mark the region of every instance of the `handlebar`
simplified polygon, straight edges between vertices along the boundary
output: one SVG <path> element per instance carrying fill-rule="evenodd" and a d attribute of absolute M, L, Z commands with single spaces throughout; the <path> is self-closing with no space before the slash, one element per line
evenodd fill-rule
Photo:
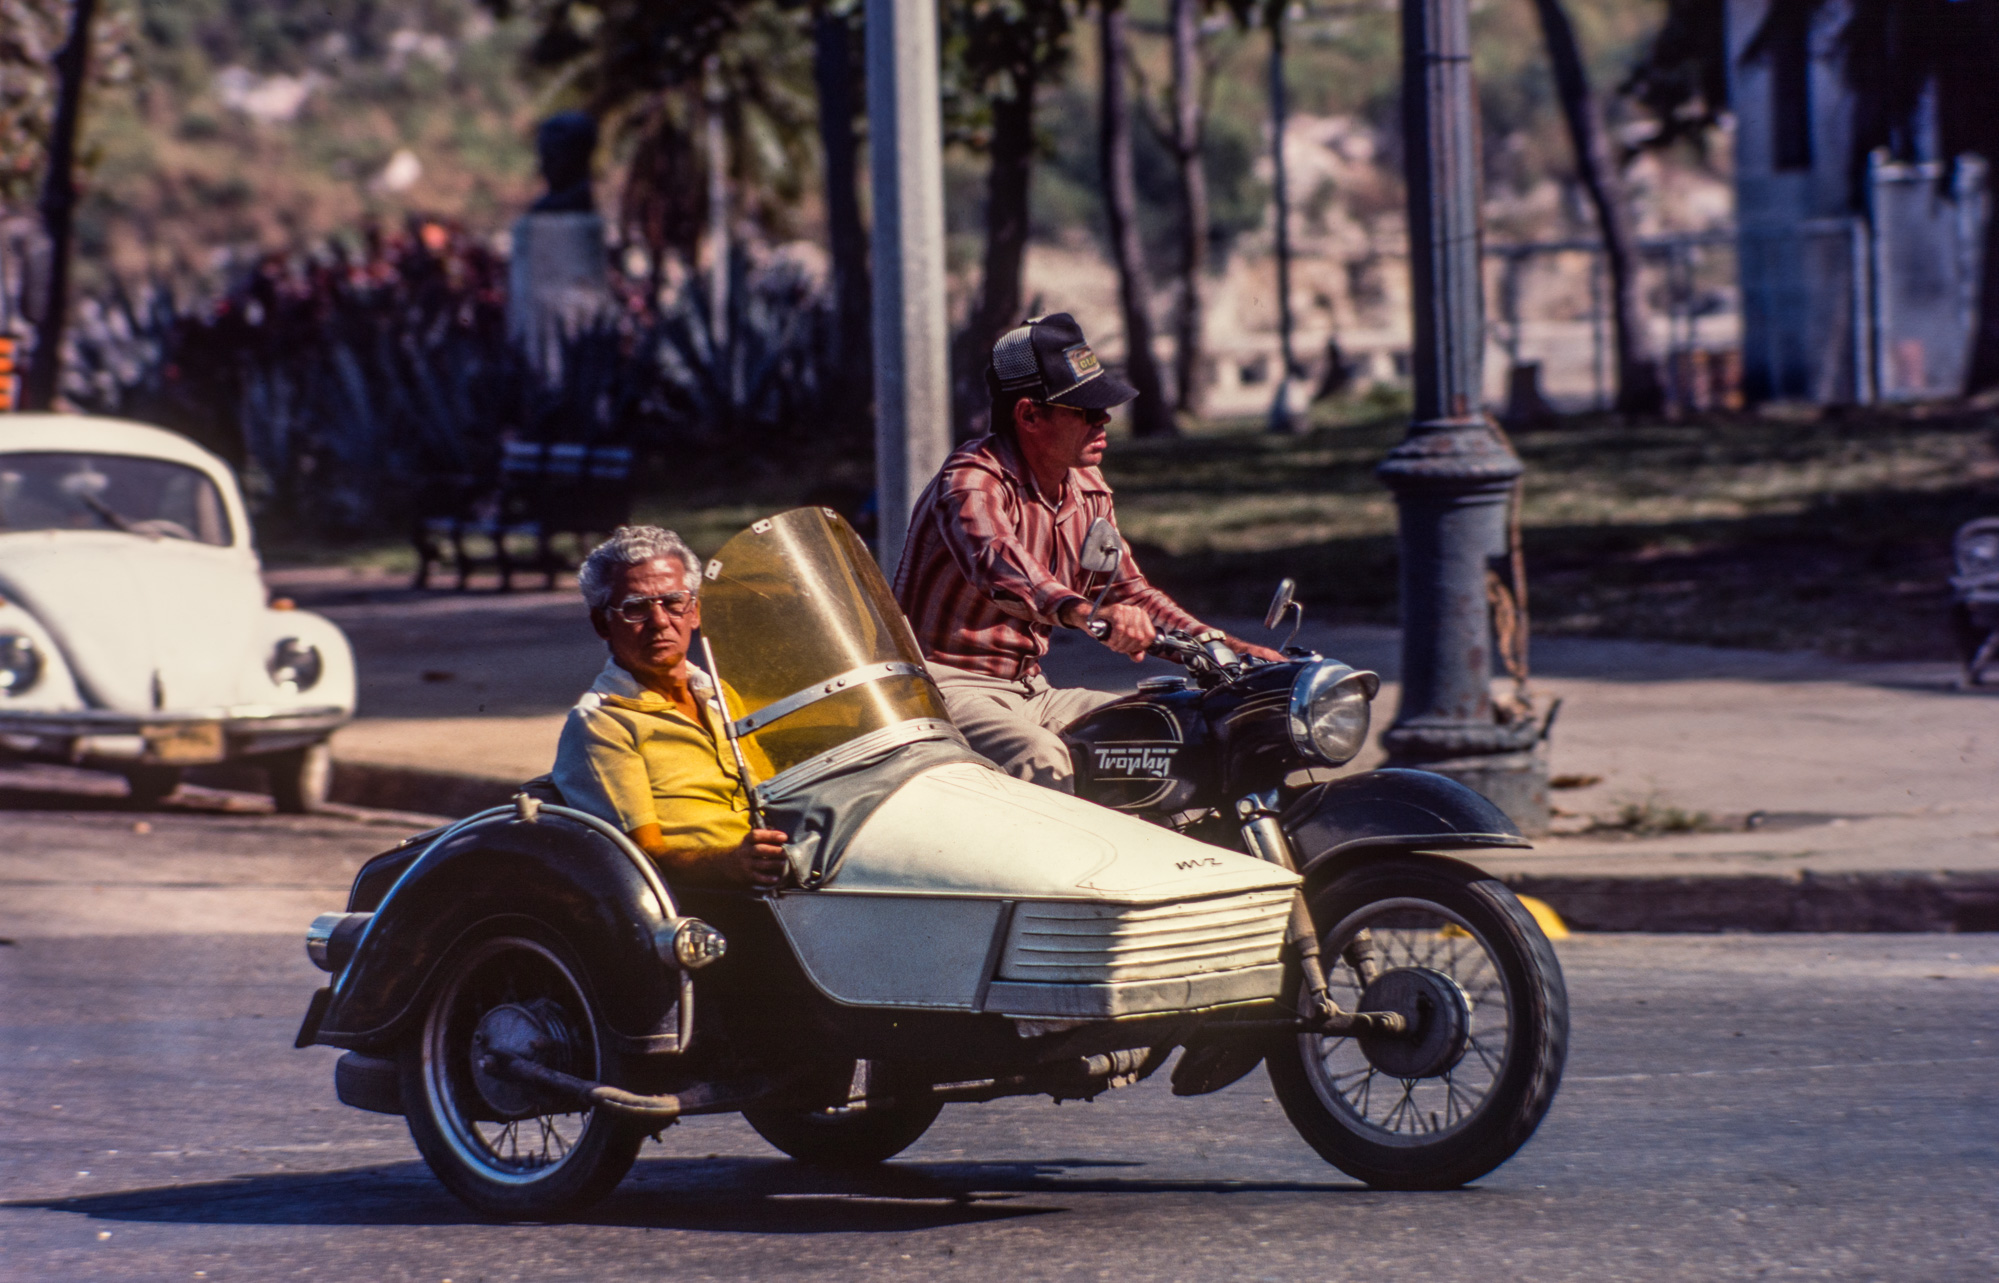
<path fill-rule="evenodd" d="M 1245 664 L 1253 662 L 1252 657 L 1241 656 L 1228 646 L 1221 630 L 1210 629 L 1196 636 L 1179 629 L 1157 629 L 1153 640 L 1146 650 L 1148 655 L 1183 665 L 1198 677 L 1211 674 L 1218 679 L 1225 679 Z M 1103 641 L 1110 633 L 1110 624 L 1103 619 L 1089 619 L 1082 629 L 1095 640 Z"/>

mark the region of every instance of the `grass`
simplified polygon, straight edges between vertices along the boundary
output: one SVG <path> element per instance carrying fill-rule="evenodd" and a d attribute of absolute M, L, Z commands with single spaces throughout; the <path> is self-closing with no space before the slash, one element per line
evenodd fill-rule
<path fill-rule="evenodd" d="M 1970 517 L 1999 513 L 1999 412 L 1745 415 L 1632 425 L 1586 416 L 1517 437 L 1515 445 L 1528 467 L 1521 515 L 1537 633 L 1652 639 L 1886 659 L 1949 658 L 1947 575 L 1951 532 Z M 1259 613 L 1279 576 L 1293 575 L 1316 620 L 1394 622 L 1397 602 L 1396 508 L 1372 468 L 1403 433 L 1407 414 L 1394 403 L 1375 400 L 1333 411 L 1308 435 L 1272 438 L 1250 423 L 1220 423 L 1171 441 L 1115 441 L 1105 469 L 1118 492 L 1120 520 L 1147 574 L 1192 608 L 1207 613 Z M 827 485 L 867 486 L 863 460 L 785 460 L 753 470 L 738 462 L 729 481 L 698 481 L 655 460 L 635 515 L 679 529 L 704 556 L 755 518 L 823 495 Z M 272 562 L 343 561 L 406 569 L 412 564 L 406 544 L 381 540 L 342 548 L 275 545 Z"/>
<path fill-rule="evenodd" d="M 1949 541 L 1955 528 L 1970 517 L 1999 513 L 1999 414 L 1932 416 L 1880 413 L 1833 416 L 1752 417 L 1630 425 L 1584 417 L 1516 439 L 1527 469 L 1521 515 L 1536 632 L 1638 638 L 1895 659 L 1948 657 Z M 1397 602 L 1394 504 L 1372 475 L 1373 465 L 1403 434 L 1399 417 L 1325 426 L 1302 438 L 1271 438 L 1247 429 L 1162 442 L 1119 443 L 1106 468 L 1119 492 L 1120 518 L 1150 575 L 1198 610 L 1259 611 L 1277 577 L 1292 574 L 1319 618 L 1392 622 Z"/>

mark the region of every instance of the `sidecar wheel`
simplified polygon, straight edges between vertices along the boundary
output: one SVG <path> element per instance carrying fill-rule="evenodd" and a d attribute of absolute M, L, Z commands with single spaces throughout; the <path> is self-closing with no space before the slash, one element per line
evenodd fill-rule
<path fill-rule="evenodd" d="M 1353 870 L 1322 886 L 1311 901 L 1332 996 L 1345 1011 L 1397 1009 L 1413 1019 L 1412 1036 L 1393 1038 L 1304 1035 L 1269 1056 L 1268 1069 L 1278 1099 L 1298 1133 L 1329 1163 L 1372 1186 L 1397 1189 L 1447 1189 L 1479 1179 L 1508 1159 L 1530 1138 L 1552 1103 L 1565 1062 L 1569 1020 L 1559 961 L 1531 916 L 1506 886 L 1454 861 L 1415 855 Z M 1371 985 L 1356 970 L 1361 930 L 1368 930 L 1380 965 Z"/>
<path fill-rule="evenodd" d="M 816 1110 L 751 1107 L 742 1110 L 744 1119 L 770 1144 L 797 1161 L 823 1166 L 863 1166 L 881 1163 L 904 1151 L 924 1134 L 941 1113 L 942 1103 L 923 1096 L 909 1101 L 865 1109 L 837 1108 Z"/>
<path fill-rule="evenodd" d="M 579 1109 L 570 1101 L 548 1099 L 518 1084 L 498 1082 L 480 1069 L 481 1042 L 497 1027 L 509 1027 L 517 1044 L 534 1047 L 532 1058 L 546 1067 L 601 1082 L 609 1056 L 600 1047 L 597 1019 L 582 985 L 561 952 L 538 939 L 511 933 L 478 941 L 449 964 L 432 1000 L 421 1031 L 403 1050 L 399 1066 L 402 1099 L 412 1137 L 434 1175 L 461 1201 L 483 1215 L 505 1220 L 550 1221 L 581 1210 L 606 1195 L 630 1168 L 644 1135 L 603 1110 Z"/>

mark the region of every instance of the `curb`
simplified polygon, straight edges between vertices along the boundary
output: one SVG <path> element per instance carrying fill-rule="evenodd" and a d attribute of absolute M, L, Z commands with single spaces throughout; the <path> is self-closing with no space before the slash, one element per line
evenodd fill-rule
<path fill-rule="evenodd" d="M 412 812 L 457 819 L 490 807 L 509 803 L 520 785 L 500 779 L 403 767 L 335 760 L 328 800 L 346 805 L 393 811 Z"/>
<path fill-rule="evenodd" d="M 1575 931 L 1676 933 L 1893 932 L 1999 932 L 1999 873 L 1938 872 L 1736 877 L 1559 877 L 1512 875 L 1503 879 L 1514 892 L 1544 900 Z"/>
<path fill-rule="evenodd" d="M 1571 930 L 1584 932 L 1725 933 L 1835 932 L 1840 933 L 1950 933 L 1999 931 L 1999 873 L 1942 872 L 1730 877 L 1565 877 L 1510 875 L 1503 879 L 1515 893 L 1544 901 Z M 510 802 L 519 785 L 499 778 L 336 760 L 329 800 L 353 806 L 457 818 Z"/>

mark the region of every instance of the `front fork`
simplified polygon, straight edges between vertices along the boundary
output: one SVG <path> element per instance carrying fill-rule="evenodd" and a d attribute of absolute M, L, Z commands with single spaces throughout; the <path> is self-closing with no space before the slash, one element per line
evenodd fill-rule
<path fill-rule="evenodd" d="M 1398 1012 L 1344 1013 L 1330 995 L 1318 938 L 1302 883 L 1294 894 L 1285 941 L 1299 962 L 1301 977 L 1318 1015 L 1317 1025 L 1326 1033 L 1401 1033 L 1406 1023 Z M 1241 797 L 1236 807 L 1244 842 L 1250 854 L 1298 873 L 1296 853 L 1279 820 L 1277 789 Z M 1342 958 L 1366 987 L 1381 973 L 1379 954 L 1370 931 L 1364 928 L 1342 949 Z"/>

